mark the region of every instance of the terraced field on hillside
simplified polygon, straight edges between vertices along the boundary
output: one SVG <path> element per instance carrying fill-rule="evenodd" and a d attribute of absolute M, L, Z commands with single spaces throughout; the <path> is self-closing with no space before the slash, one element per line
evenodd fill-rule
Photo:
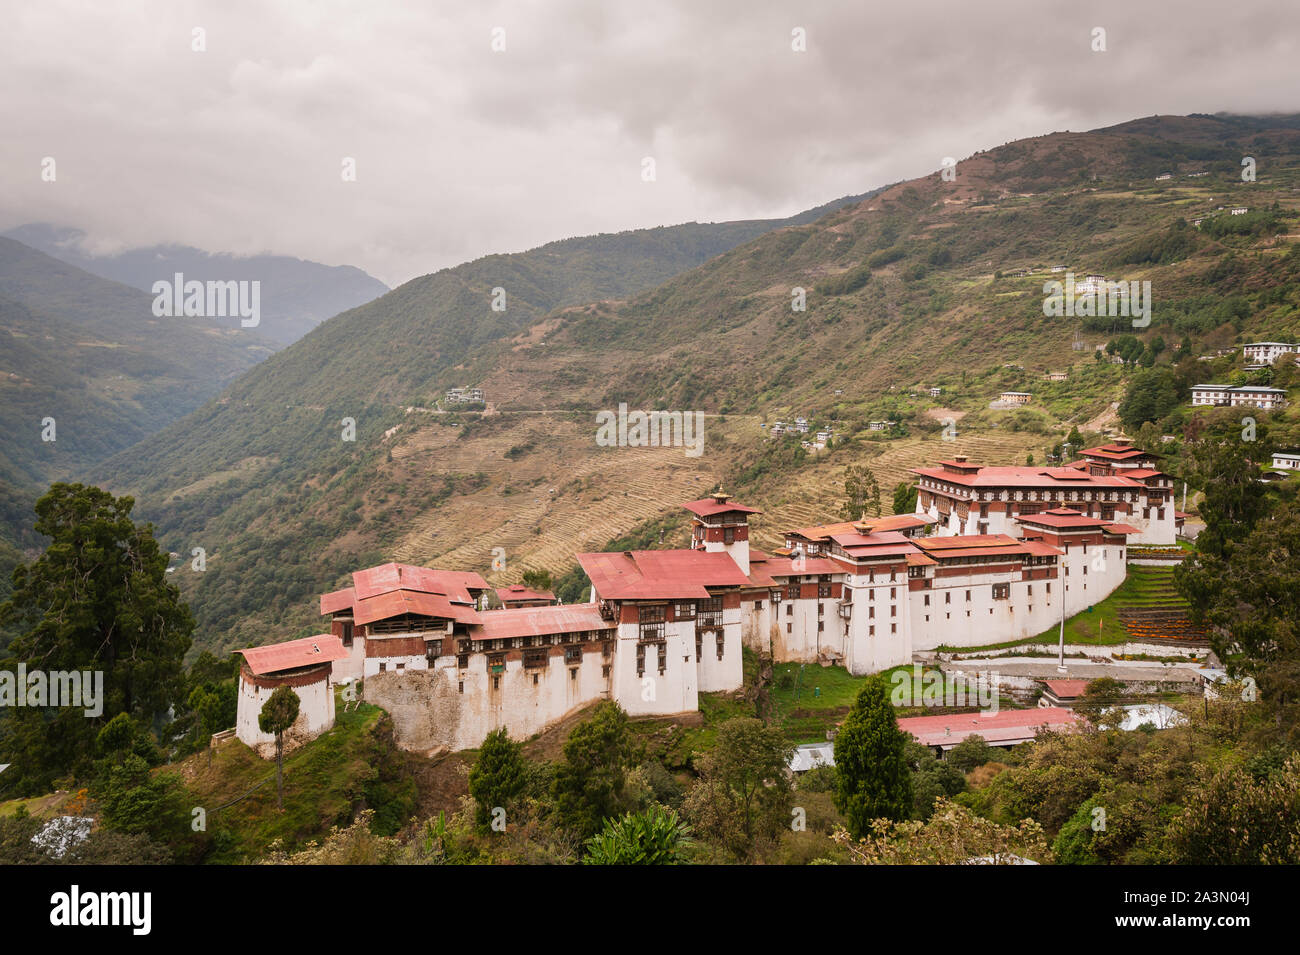
<path fill-rule="evenodd" d="M 454 428 L 439 424 L 427 424 L 393 449 L 393 460 L 418 483 L 434 484 L 441 474 L 485 474 L 487 485 L 469 494 L 458 494 L 421 514 L 410 526 L 392 554 L 398 560 L 482 571 L 495 584 L 517 581 L 525 568 L 543 568 L 557 575 L 572 566 L 575 552 L 599 547 L 648 520 L 661 517 L 714 488 L 720 476 L 712 470 L 720 461 L 707 455 L 688 458 L 682 448 L 595 448 L 592 426 L 566 416 L 520 415 L 503 420 L 492 433 L 459 439 Z M 493 548 L 505 549 L 506 571 L 490 572 Z"/>
<path fill-rule="evenodd" d="M 754 440 L 750 421 L 712 421 L 705 455 L 689 458 L 681 448 L 594 448 L 592 427 L 583 416 L 508 413 L 465 435 L 445 420 L 412 420 L 398 433 L 392 451 L 393 465 L 408 486 L 435 487 L 448 477 L 471 478 L 483 486 L 433 503 L 401 531 L 391 554 L 397 560 L 480 571 L 496 585 L 517 581 L 525 568 L 543 568 L 558 576 L 571 567 L 576 552 L 599 548 L 643 523 L 679 512 L 682 502 L 705 495 L 728 476 L 733 442 Z M 861 455 L 812 458 L 775 492 L 744 496 L 744 501 L 765 511 L 754 523 L 756 545 L 767 550 L 781 545 L 785 530 L 837 519 L 843 492 L 844 469 L 850 463 L 867 462 L 879 479 L 886 514 L 895 484 L 912 478 L 909 468 L 961 453 L 982 464 L 1020 463 L 1042 440 L 1030 433 L 966 433 L 948 442 L 937 436 L 888 442 L 878 457 Z M 491 570 L 493 548 L 505 551 L 505 571 Z"/>

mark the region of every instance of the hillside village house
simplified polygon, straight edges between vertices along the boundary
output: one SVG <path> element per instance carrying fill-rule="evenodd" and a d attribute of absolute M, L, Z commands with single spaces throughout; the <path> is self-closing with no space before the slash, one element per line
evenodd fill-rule
<path fill-rule="evenodd" d="M 485 402 L 485 395 L 483 390 L 479 388 L 456 387 L 448 390 L 446 393 L 446 401 L 454 403 Z"/>
<path fill-rule="evenodd" d="M 265 703 L 279 686 L 289 686 L 300 699 L 299 716 L 283 737 L 286 752 L 332 728 L 335 717 L 335 701 L 331 681 L 332 665 L 346 655 L 340 639 L 328 633 L 277 644 L 235 651 L 242 656 L 238 688 L 236 736 L 264 758 L 272 758 L 275 752 L 275 736 L 260 730 L 258 718 Z"/>
<path fill-rule="evenodd" d="M 1272 456 L 1272 468 L 1279 470 L 1300 470 L 1300 453 L 1292 452 L 1274 452 Z"/>
<path fill-rule="evenodd" d="M 1033 394 L 1013 391 L 1007 391 L 1000 394 L 1001 401 L 1013 404 L 1027 404 L 1031 399 Z"/>
<path fill-rule="evenodd" d="M 1300 352 L 1300 344 L 1273 342 L 1255 342 L 1242 345 L 1243 358 L 1247 361 L 1271 364 L 1279 357 L 1284 354 Z"/>
<path fill-rule="evenodd" d="M 1191 388 L 1192 406 L 1227 406 L 1231 407 L 1246 406 L 1253 407 L 1263 410 L 1274 410 L 1282 407 L 1286 399 L 1286 390 L 1269 387 L 1253 385 L 1233 386 L 1212 383 L 1195 385 Z"/>

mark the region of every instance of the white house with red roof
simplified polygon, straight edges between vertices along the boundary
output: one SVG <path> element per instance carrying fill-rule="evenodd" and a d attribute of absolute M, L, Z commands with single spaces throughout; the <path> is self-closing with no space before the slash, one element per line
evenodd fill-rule
<path fill-rule="evenodd" d="M 332 728 L 335 717 L 335 704 L 331 678 L 332 664 L 345 657 L 346 652 L 340 640 L 331 634 L 322 634 L 277 644 L 234 651 L 242 656 L 238 688 L 236 736 L 265 758 L 273 757 L 275 750 L 275 735 L 261 732 L 259 718 L 263 706 L 277 688 L 283 686 L 291 687 L 300 699 L 299 713 L 294 725 L 283 735 L 286 752 Z"/>
<path fill-rule="evenodd" d="M 673 714 L 697 710 L 699 691 L 715 692 L 739 689 L 742 684 L 741 593 L 752 590 L 750 578 L 730 552 L 704 549 L 710 542 L 693 549 L 579 554 L 577 559 L 590 580 L 600 614 L 616 627 L 610 695 L 631 715 Z M 728 545 L 740 553 L 748 564 L 747 536 Z M 766 587 L 758 593 L 766 598 Z"/>

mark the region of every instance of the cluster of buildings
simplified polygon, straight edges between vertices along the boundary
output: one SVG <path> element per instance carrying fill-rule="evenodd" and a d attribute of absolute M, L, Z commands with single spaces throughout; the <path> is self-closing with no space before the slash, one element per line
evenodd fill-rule
<path fill-rule="evenodd" d="M 485 403 L 485 397 L 483 389 L 479 388 L 459 387 L 454 387 L 447 391 L 445 396 L 447 403 L 475 403 L 473 402 Z"/>
<path fill-rule="evenodd" d="M 858 675 L 910 663 L 915 651 L 993 643 L 1034 635 L 1107 596 L 1125 577 L 1128 544 L 1174 545 L 1172 481 L 1153 467 L 1156 456 L 1120 442 L 1086 451 L 1067 467 L 981 467 L 959 457 L 920 469 L 916 512 L 791 530 L 773 554 L 750 547 L 750 520 L 760 513 L 720 492 L 684 505 L 692 516 L 689 548 L 578 554 L 577 559 L 592 584 L 588 602 L 560 607 L 552 595 L 514 586 L 496 591 L 502 608 L 486 610 L 488 586 L 480 575 L 393 563 L 354 572 L 348 586 L 320 597 L 328 634 L 242 652 L 238 736 L 255 747 L 268 741 L 256 731 L 256 711 L 277 684 L 288 681 L 304 699 L 296 738 L 306 738 L 333 722 L 333 685 L 364 680 L 364 698 L 391 713 L 398 746 L 427 753 L 476 747 L 496 727 L 523 739 L 595 700 L 614 699 L 631 715 L 671 715 L 697 710 L 698 694 L 742 687 L 742 646 L 784 661 L 837 662 Z"/>
<path fill-rule="evenodd" d="M 778 436 L 789 433 L 809 434 L 811 429 L 808 419 L 804 417 L 797 417 L 792 424 L 782 421 L 773 422 L 768 433 L 773 436 Z M 801 445 L 806 451 L 822 450 L 830 443 L 834 435 L 833 429 L 827 427 L 816 431 L 812 440 L 802 440 Z"/>

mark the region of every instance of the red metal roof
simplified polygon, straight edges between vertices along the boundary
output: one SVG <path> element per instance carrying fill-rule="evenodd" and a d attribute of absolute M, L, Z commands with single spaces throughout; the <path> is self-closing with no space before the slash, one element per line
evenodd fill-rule
<path fill-rule="evenodd" d="M 258 675 L 298 669 L 316 664 L 330 662 L 344 658 L 348 655 L 339 638 L 329 634 L 323 634 L 275 644 L 233 651 L 242 654 L 251 671 Z"/>
<path fill-rule="evenodd" d="M 912 513 L 904 513 L 884 516 L 863 521 L 846 521 L 802 528 L 786 532 L 785 537 L 790 538 L 798 537 L 811 541 L 822 541 L 830 539 L 839 534 L 858 533 L 859 526 L 865 526 L 869 533 L 893 532 L 903 528 L 910 529 L 934 523 L 936 519 Z"/>
<path fill-rule="evenodd" d="M 798 537 L 810 541 L 824 541 L 838 534 L 855 532 L 857 521 L 844 521 L 839 522 L 802 528 L 785 532 L 785 538 L 792 538 Z"/>
<path fill-rule="evenodd" d="M 879 531 L 865 535 L 854 532 L 833 535 L 831 539 L 853 558 L 864 558 L 878 556 L 901 556 L 915 551 L 915 541 L 898 531 Z"/>
<path fill-rule="evenodd" d="M 479 623 L 479 615 L 471 606 L 453 603 L 445 595 L 403 590 L 397 590 L 358 600 L 354 604 L 355 624 L 360 625 L 407 614 L 454 620 L 466 623 Z"/>
<path fill-rule="evenodd" d="M 441 594 L 451 599 L 468 603 L 473 601 L 469 590 L 487 590 L 487 584 L 478 573 L 439 570 L 398 563 L 389 563 L 352 573 L 353 586 L 359 599 L 365 599 L 376 595 L 401 589 L 426 593 Z"/>
<path fill-rule="evenodd" d="M 1059 556 L 1064 555 L 1062 551 L 1043 542 L 1038 540 L 1027 540 L 1023 542 L 1023 549 L 1031 556 Z"/>
<path fill-rule="evenodd" d="M 1059 699 L 1071 699 L 1081 696 L 1087 688 L 1089 681 L 1084 679 L 1060 679 L 1043 681 L 1045 686 Z"/>
<path fill-rule="evenodd" d="M 499 588 L 495 591 L 499 599 L 504 603 L 508 601 L 533 600 L 548 600 L 553 601 L 555 597 L 552 591 L 534 591 L 521 584 L 515 584 L 505 588 Z"/>
<path fill-rule="evenodd" d="M 698 516 L 705 517 L 730 512 L 735 512 L 747 514 L 761 514 L 760 510 L 733 502 L 719 502 L 711 497 L 698 500 L 687 502 L 682 506 Z"/>
<path fill-rule="evenodd" d="M 320 602 L 322 615 L 332 614 L 352 607 L 356 598 L 354 589 L 350 587 L 344 589 L 321 595 Z"/>
<path fill-rule="evenodd" d="M 1014 557 L 1060 555 L 1060 551 L 1040 543 L 1019 540 L 1004 534 L 983 535 L 956 535 L 922 538 L 915 541 L 918 546 L 940 560 L 964 557 Z"/>
<path fill-rule="evenodd" d="M 1143 456 L 1158 456 L 1153 453 L 1128 445 L 1122 445 L 1112 444 L 1082 450 L 1078 453 L 1085 455 L 1091 455 L 1099 457 L 1120 460 Z"/>
<path fill-rule="evenodd" d="M 352 608 L 359 624 L 410 611 L 401 610 L 376 616 L 379 607 L 400 607 L 405 600 L 371 603 L 375 598 L 399 592 L 438 595 L 457 608 L 454 612 L 438 615 L 467 622 L 478 619 L 473 612 L 476 593 L 487 589 L 487 584 L 478 573 L 436 570 L 407 564 L 390 563 L 352 573 L 353 585 L 321 596 L 321 614 L 330 614 Z M 364 601 L 368 606 L 363 621 L 361 605 Z"/>
<path fill-rule="evenodd" d="M 813 558 L 780 558 L 767 561 L 764 568 L 768 574 L 774 577 L 786 577 L 802 575 L 820 575 L 842 573 L 846 572 L 844 568 L 830 559 L 821 557 Z"/>
<path fill-rule="evenodd" d="M 480 616 L 480 626 L 474 633 L 475 639 L 495 639 L 612 629 L 615 624 L 602 618 L 595 603 L 523 608 L 510 608 L 483 612 Z"/>
<path fill-rule="evenodd" d="M 1044 527 L 1061 528 L 1099 527 L 1110 522 L 1101 518 L 1094 518 L 1073 510 L 1060 508 L 1041 513 L 1030 515 L 1019 515 L 1017 519 L 1021 524 L 1035 525 Z"/>
<path fill-rule="evenodd" d="M 578 554 L 577 559 L 592 582 L 598 595 L 605 599 L 704 599 L 710 595 L 705 587 L 743 587 L 749 585 L 749 581 L 728 553 L 685 549 L 676 550 L 592 553 Z"/>
<path fill-rule="evenodd" d="M 1102 529 L 1104 533 L 1121 534 L 1126 535 L 1141 533 L 1138 529 L 1128 524 L 1116 522 L 1105 524 Z"/>
<path fill-rule="evenodd" d="M 1028 466 L 1008 467 L 981 467 L 977 473 L 957 473 L 934 467 L 912 468 L 912 472 L 922 476 L 970 487 L 1006 488 L 1041 487 L 1049 488 L 1091 486 L 1122 488 L 1144 487 L 1141 483 L 1118 475 L 1092 475 L 1080 473 L 1083 477 L 1065 476 L 1059 477 L 1053 476 L 1052 471 L 1074 471 L 1073 467 L 1066 469 L 1055 468 L 1051 469 Z"/>
<path fill-rule="evenodd" d="M 1083 719 L 1069 709 L 1054 707 L 1041 707 L 1036 709 L 1002 710 L 994 714 L 984 715 L 979 712 L 905 718 L 897 720 L 900 729 L 914 736 L 924 745 L 951 748 L 972 734 L 983 737 L 989 744 L 1012 743 L 1034 738 L 1041 729 L 1049 729 L 1060 732 L 1078 729 L 1084 723 Z"/>

